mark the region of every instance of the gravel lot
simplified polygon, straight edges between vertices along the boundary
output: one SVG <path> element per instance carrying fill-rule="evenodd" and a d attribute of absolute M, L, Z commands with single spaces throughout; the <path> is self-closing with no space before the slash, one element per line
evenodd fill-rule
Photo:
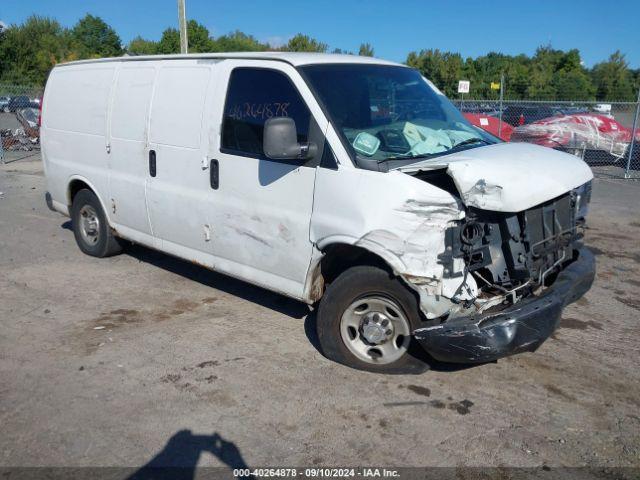
<path fill-rule="evenodd" d="M 385 376 L 358 372 L 328 361 L 314 348 L 313 316 L 305 305 L 144 248 L 132 247 L 125 254 L 108 259 L 96 259 L 80 254 L 66 218 L 47 210 L 43 198 L 45 184 L 40 162 L 23 160 L 0 166 L 0 353 L 0 466 L 141 466 L 153 460 L 154 464 L 214 466 L 301 466 L 305 465 L 595 467 L 606 476 L 608 467 L 640 467 L 640 328 L 640 182 L 596 180 L 587 242 L 599 256 L 596 284 L 586 297 L 567 309 L 560 329 L 538 351 L 471 368 L 455 369 L 440 365 L 420 376 Z"/>

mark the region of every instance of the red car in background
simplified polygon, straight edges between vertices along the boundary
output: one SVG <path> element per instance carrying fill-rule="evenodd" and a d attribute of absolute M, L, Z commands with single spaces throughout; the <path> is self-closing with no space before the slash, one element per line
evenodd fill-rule
<path fill-rule="evenodd" d="M 605 152 L 617 159 L 623 157 L 626 153 L 632 138 L 632 131 L 608 116 L 596 114 L 584 113 L 551 117 L 515 128 L 511 136 L 511 141 L 533 143 L 543 146 L 565 150 L 576 150 Z M 640 130 L 635 130 L 636 141 L 640 141 Z"/>
<path fill-rule="evenodd" d="M 498 137 L 507 142 L 509 142 L 514 131 L 514 127 L 503 120 L 501 128 L 499 118 L 493 116 L 474 113 L 463 113 L 464 117 L 473 125 L 478 127 L 497 137 Z"/>

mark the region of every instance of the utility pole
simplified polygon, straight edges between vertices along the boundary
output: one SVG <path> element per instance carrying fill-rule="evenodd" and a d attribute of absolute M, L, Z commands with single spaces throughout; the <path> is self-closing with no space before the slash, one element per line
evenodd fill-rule
<path fill-rule="evenodd" d="M 186 15 L 185 0 L 177 0 L 178 8 L 179 23 L 180 39 L 180 53 L 184 54 L 188 53 L 188 39 L 187 34 Z"/>

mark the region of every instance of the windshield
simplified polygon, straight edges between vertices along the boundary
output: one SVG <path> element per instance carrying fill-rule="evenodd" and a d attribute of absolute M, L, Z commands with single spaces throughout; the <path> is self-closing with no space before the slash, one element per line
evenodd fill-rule
<path fill-rule="evenodd" d="M 352 64 L 332 64 L 328 65 L 314 65 L 301 68 L 303 73 L 325 107 L 333 123 L 356 159 L 378 162 L 399 161 L 403 164 L 426 158 L 435 157 L 458 150 L 496 143 L 496 138 L 471 125 L 445 96 L 415 70 L 399 66 Z"/>

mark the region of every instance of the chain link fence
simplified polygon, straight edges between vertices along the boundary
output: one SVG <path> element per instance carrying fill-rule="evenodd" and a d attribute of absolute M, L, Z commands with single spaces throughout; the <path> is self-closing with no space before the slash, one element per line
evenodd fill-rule
<path fill-rule="evenodd" d="M 640 124 L 638 120 L 640 102 L 543 101 L 505 100 L 479 100 L 455 99 L 454 102 L 471 123 L 507 141 L 514 142 L 527 142 L 567 152 L 578 156 L 590 165 L 596 175 L 606 177 L 640 179 Z M 38 152 L 40 147 L 38 117 L 43 88 L 27 86 L 0 84 L 0 160 L 20 156 L 19 152 Z"/>
<path fill-rule="evenodd" d="M 37 153 L 40 147 L 39 136 L 39 119 L 40 103 L 43 92 L 42 88 L 29 86 L 5 84 L 0 84 L 0 162 L 13 161 L 24 156 L 25 152 Z"/>
<path fill-rule="evenodd" d="M 458 100 L 453 101 L 471 123 L 507 141 L 532 143 L 559 150 L 582 157 L 597 176 L 619 178 L 640 178 L 640 125 L 637 120 L 640 107 L 640 102 L 545 101 L 499 100 Z"/>

